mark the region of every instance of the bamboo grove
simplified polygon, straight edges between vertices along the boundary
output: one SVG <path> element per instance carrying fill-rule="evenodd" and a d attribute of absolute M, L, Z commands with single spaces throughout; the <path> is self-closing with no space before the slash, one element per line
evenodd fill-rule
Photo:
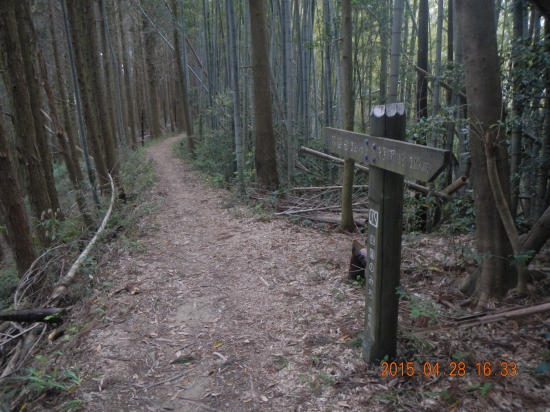
<path fill-rule="evenodd" d="M 472 165 L 469 103 L 474 92 L 466 90 L 463 50 L 466 36 L 459 32 L 460 17 L 471 0 L 227 0 L 34 0 L 0 0 L 1 89 L 0 160 L 1 213 L 20 274 L 24 274 L 37 255 L 36 245 L 45 248 L 51 246 L 44 220 L 65 218 L 67 200 L 59 200 L 52 164 L 63 163 L 69 173 L 73 196 L 85 227 L 94 226 L 94 210 L 102 208 L 102 195 L 109 192 L 109 175 L 113 177 L 122 198 L 126 196 L 118 178 L 118 155 L 163 135 L 184 131 L 188 154 L 218 180 L 241 190 L 254 186 L 269 191 L 338 178 L 336 168 L 315 163 L 299 150 L 302 145 L 325 152 L 323 127 L 335 127 L 367 133 L 372 106 L 404 101 L 408 116 L 408 140 L 454 151 L 456 162 L 432 189 L 444 188 L 459 176 L 473 177 L 479 171 Z M 550 206 L 549 178 L 550 122 L 548 17 L 549 11 L 542 1 L 482 0 L 489 5 L 498 55 L 498 68 L 485 76 L 497 78 L 500 84 L 499 125 L 504 137 L 504 163 L 509 157 L 510 209 L 512 216 L 533 225 Z M 507 289 L 490 286 L 498 294 Z"/>

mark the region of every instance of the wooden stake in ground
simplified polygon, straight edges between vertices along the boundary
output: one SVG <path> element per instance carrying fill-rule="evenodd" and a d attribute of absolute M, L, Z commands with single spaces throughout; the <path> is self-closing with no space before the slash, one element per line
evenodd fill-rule
<path fill-rule="evenodd" d="M 369 164 L 369 212 L 368 237 L 366 242 L 367 256 L 365 298 L 365 324 L 363 340 L 363 358 L 371 364 L 387 357 L 391 359 L 396 357 L 398 313 L 398 296 L 396 292 L 400 279 L 404 177 L 424 181 L 432 181 L 443 170 L 450 160 L 450 151 L 442 150 L 404 142 L 406 117 L 404 106 L 401 102 L 384 106 L 375 106 L 371 113 L 371 136 L 336 129 L 326 128 L 327 143 L 333 152 Z"/>
<path fill-rule="evenodd" d="M 370 363 L 383 359 L 387 355 L 392 360 L 396 355 L 398 312 L 398 297 L 396 290 L 400 283 L 400 273 L 404 176 L 376 167 L 371 166 L 369 176 L 369 222 L 368 227 L 366 280 L 365 295 L 366 300 L 365 315 L 365 325 L 363 341 L 363 358 Z M 371 113 L 371 134 L 397 140 L 404 140 L 405 135 L 406 119 L 404 104 L 385 106 L 376 106 Z M 369 155 L 375 162 L 379 153 L 375 144 L 370 142 Z"/>

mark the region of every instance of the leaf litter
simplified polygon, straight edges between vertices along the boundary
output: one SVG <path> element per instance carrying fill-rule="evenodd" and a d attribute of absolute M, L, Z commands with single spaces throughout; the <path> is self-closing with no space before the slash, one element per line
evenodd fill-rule
<path fill-rule="evenodd" d="M 69 341 L 57 340 L 49 350 L 66 354 L 58 359 L 59 367 L 79 365 L 83 376 L 82 385 L 74 390 L 86 411 L 125 410 L 224 411 L 443 410 L 469 411 L 486 410 L 547 410 L 550 391 L 550 372 L 534 373 L 549 351 L 543 335 L 550 327 L 549 313 L 461 329 L 415 334 L 416 329 L 439 324 L 446 318 L 469 314 L 459 303 L 467 298 L 458 291 L 458 281 L 471 271 L 472 259 L 464 250 L 473 250 L 474 237 L 464 235 L 450 240 L 441 236 L 406 236 L 402 254 L 402 284 L 397 362 L 412 362 L 416 376 L 382 376 L 383 367 L 366 365 L 361 358 L 364 300 L 362 287 L 347 280 L 347 271 L 352 239 L 362 240 L 363 235 L 304 227 L 281 218 L 260 219 L 246 205 L 232 204 L 229 192 L 205 186 L 192 168 L 172 155 L 171 147 L 176 139 L 165 139 L 148 150 L 157 167 L 158 179 L 152 195 L 161 203 L 159 212 L 141 225 L 149 227 L 139 241 L 145 248 L 131 252 L 120 247 L 109 256 L 110 262 L 101 275 L 104 281 L 126 286 L 112 294 L 97 289 L 93 297 L 74 306 L 71 321 L 88 325 Z M 542 303 L 550 290 L 550 286 L 542 283 L 532 287 L 528 298 L 507 297 L 500 306 Z M 476 364 L 490 362 L 494 370 L 502 363 L 518 365 L 516 376 L 478 376 Z M 464 362 L 464 376 L 450 377 L 451 363 Z M 439 365 L 440 376 L 424 374 L 424 361 Z"/>

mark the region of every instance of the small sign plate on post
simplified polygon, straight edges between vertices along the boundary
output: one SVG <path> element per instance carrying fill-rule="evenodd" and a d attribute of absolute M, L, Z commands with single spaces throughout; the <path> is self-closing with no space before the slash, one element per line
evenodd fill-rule
<path fill-rule="evenodd" d="M 366 244 L 367 256 L 365 295 L 365 328 L 363 338 L 363 356 L 366 362 L 372 363 L 382 359 L 386 356 L 393 359 L 396 355 L 397 341 L 398 297 L 396 290 L 400 282 L 400 269 L 401 253 L 404 176 L 414 180 L 433 181 L 450 161 L 450 151 L 443 150 L 404 142 L 405 130 L 405 110 L 403 104 L 391 104 L 386 106 L 375 106 L 371 113 L 371 132 L 372 136 L 331 128 L 325 130 L 326 140 L 332 152 L 369 165 L 369 212 L 368 235 Z"/>
<path fill-rule="evenodd" d="M 345 157 L 353 158 L 354 160 L 400 174 L 411 179 L 429 182 L 436 178 L 450 161 L 450 151 L 379 137 L 372 136 L 331 128 L 326 128 L 326 140 L 331 151 Z"/>

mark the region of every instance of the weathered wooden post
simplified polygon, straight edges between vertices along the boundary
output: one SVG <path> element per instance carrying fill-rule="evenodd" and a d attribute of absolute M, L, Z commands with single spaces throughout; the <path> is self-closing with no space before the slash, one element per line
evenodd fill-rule
<path fill-rule="evenodd" d="M 369 167 L 369 220 L 367 244 L 367 255 L 365 295 L 366 299 L 363 344 L 363 358 L 368 362 L 380 360 L 386 355 L 392 360 L 396 354 L 398 310 L 398 297 L 396 290 L 400 283 L 400 274 L 404 180 L 402 175 L 374 166 Z M 400 141 L 405 140 L 406 118 L 404 104 L 393 104 L 386 106 L 375 106 L 372 110 L 370 118 L 370 134 Z M 367 151 L 365 161 L 382 164 L 382 159 L 393 154 L 388 153 L 372 139 L 366 139 Z M 398 163 L 406 162 L 403 154 L 393 160 Z"/>
<path fill-rule="evenodd" d="M 404 176 L 421 181 L 432 181 L 449 162 L 451 152 L 404 142 L 406 123 L 405 107 L 401 102 L 384 106 L 375 106 L 371 113 L 371 136 L 335 129 L 326 128 L 326 139 L 332 151 L 346 157 L 351 157 L 358 161 L 369 164 L 369 216 L 368 235 L 366 243 L 367 257 L 365 295 L 365 323 L 363 341 L 363 358 L 370 364 L 385 358 L 392 359 L 396 356 L 398 313 L 398 296 L 395 291 L 400 282 L 400 274 Z"/>

